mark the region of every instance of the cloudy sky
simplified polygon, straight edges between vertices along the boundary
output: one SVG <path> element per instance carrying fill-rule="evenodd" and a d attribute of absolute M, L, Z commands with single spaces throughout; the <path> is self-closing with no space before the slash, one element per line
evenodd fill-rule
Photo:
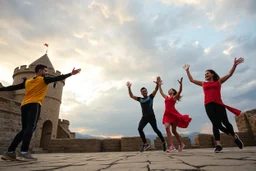
<path fill-rule="evenodd" d="M 175 106 L 180 112 L 189 114 L 193 119 L 188 128 L 179 130 L 180 132 L 187 133 L 196 131 L 203 132 L 211 132 L 211 125 L 206 115 L 203 104 L 203 92 L 201 88 L 189 82 L 183 69 L 183 64 L 190 64 L 193 77 L 199 80 L 204 80 L 204 70 L 211 68 L 217 71 L 220 76 L 227 74 L 232 66 L 234 57 L 245 57 L 245 63 L 239 66 L 232 78 L 225 83 L 222 88 L 223 101 L 228 104 L 244 111 L 255 108 L 256 100 L 256 79 L 255 75 L 256 67 L 256 0 L 210 0 L 110 0 L 66 0 L 52 1 L 48 0 L 34 1 L 12 0 L 8 1 L 0 0 L 0 51 L 1 55 L 0 74 L 0 81 L 5 85 L 12 84 L 12 76 L 14 68 L 24 64 L 28 64 L 45 54 L 44 42 L 49 44 L 48 55 L 55 68 L 64 73 L 70 72 L 74 66 L 82 68 L 82 72 L 66 81 L 60 115 L 61 118 L 71 120 L 70 130 L 90 135 L 115 137 L 124 136 L 138 136 L 137 126 L 141 116 L 141 109 L 139 103 L 129 98 L 126 82 L 131 80 L 133 95 L 140 96 L 140 88 L 145 86 L 151 93 L 155 86 L 153 82 L 157 76 L 161 76 L 164 82 L 163 88 L 166 93 L 170 87 L 178 89 L 177 79 L 184 76 L 183 100 Z M 164 99 L 157 93 L 154 102 L 154 107 L 160 130 L 165 131 L 161 122 L 164 109 Z M 154 134 L 149 124 L 145 129 L 146 134 Z M 230 122 L 234 123 L 234 115 L 229 113 Z"/>

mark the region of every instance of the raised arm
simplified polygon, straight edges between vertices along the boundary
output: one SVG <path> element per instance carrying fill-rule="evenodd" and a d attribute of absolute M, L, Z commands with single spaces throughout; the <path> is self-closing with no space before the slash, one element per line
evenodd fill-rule
<path fill-rule="evenodd" d="M 156 79 L 157 80 L 153 82 L 157 85 L 156 86 L 152 93 L 150 93 L 154 96 L 155 96 L 158 90 L 158 83 L 160 79 L 159 75 Z"/>
<path fill-rule="evenodd" d="M 238 59 L 235 58 L 234 60 L 234 64 L 232 68 L 231 69 L 228 74 L 223 77 L 219 79 L 220 84 L 221 84 L 228 80 L 233 74 L 237 66 L 238 65 L 244 62 L 244 58 L 241 57 Z"/>
<path fill-rule="evenodd" d="M 77 69 L 73 68 L 72 72 L 67 74 L 54 77 L 44 77 L 44 80 L 46 84 L 49 84 L 50 83 L 59 81 L 64 80 L 69 77 L 73 75 L 74 75 L 78 74 L 81 70 L 82 69 Z"/>
<path fill-rule="evenodd" d="M 179 81 L 178 79 L 178 81 L 180 85 L 179 90 L 175 96 L 174 97 L 175 101 L 176 100 L 180 99 L 180 97 L 182 90 L 182 85 L 183 77 L 181 77 Z"/>
<path fill-rule="evenodd" d="M 13 85 L 5 87 L 1 87 L 0 90 L 1 91 L 11 91 L 23 89 L 25 88 L 26 77 L 25 79 L 24 77 L 22 83 L 15 85 Z"/>
<path fill-rule="evenodd" d="M 164 93 L 161 86 L 163 84 L 161 78 L 159 76 L 160 80 L 158 81 L 157 82 L 157 83 L 160 93 L 164 99 L 168 96 L 165 94 Z"/>
<path fill-rule="evenodd" d="M 133 85 L 129 82 L 126 83 L 128 84 L 126 84 L 128 88 L 128 92 L 130 97 L 135 100 L 137 101 L 138 99 L 138 97 L 134 96 L 131 90 L 131 85 Z"/>
<path fill-rule="evenodd" d="M 184 68 L 190 81 L 191 82 L 199 86 L 202 86 L 203 85 L 203 81 L 194 80 L 190 73 L 189 69 L 190 65 L 186 64 L 183 68 Z"/>

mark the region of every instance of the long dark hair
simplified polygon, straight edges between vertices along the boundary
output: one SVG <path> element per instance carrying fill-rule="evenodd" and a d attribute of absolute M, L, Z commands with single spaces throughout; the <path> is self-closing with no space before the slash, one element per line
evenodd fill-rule
<path fill-rule="evenodd" d="M 205 70 L 211 73 L 212 75 L 213 73 L 213 79 L 214 81 L 218 81 L 220 78 L 218 74 L 213 70 L 211 69 L 207 69 L 209 70 Z"/>
<path fill-rule="evenodd" d="M 175 96 L 177 93 L 177 91 L 173 88 L 170 89 L 174 92 L 173 95 Z M 182 96 L 181 95 L 175 100 L 180 101 L 181 101 Z"/>

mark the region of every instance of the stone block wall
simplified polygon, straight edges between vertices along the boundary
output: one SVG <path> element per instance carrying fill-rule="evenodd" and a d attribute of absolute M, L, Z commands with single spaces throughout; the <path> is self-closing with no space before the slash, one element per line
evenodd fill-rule
<path fill-rule="evenodd" d="M 68 120 L 64 120 L 58 119 L 58 125 L 57 134 L 57 138 L 73 138 L 71 139 L 75 138 L 75 133 L 70 131 L 69 128 L 70 122 Z"/>
<path fill-rule="evenodd" d="M 121 139 L 103 139 L 102 142 L 102 151 L 105 152 L 117 152 L 121 151 Z"/>
<path fill-rule="evenodd" d="M 256 109 L 248 111 L 245 113 L 245 114 L 248 120 L 249 126 L 250 124 L 251 131 L 254 137 L 254 138 L 256 142 Z"/>
<path fill-rule="evenodd" d="M 52 139 L 47 147 L 43 149 L 46 150 L 51 153 L 58 152 L 56 153 L 60 153 L 79 152 L 101 152 L 101 140 L 97 139 Z"/>
<path fill-rule="evenodd" d="M 121 151 L 140 151 L 143 144 L 143 143 L 140 137 L 124 137 L 122 138 L 121 139 Z M 146 139 L 148 144 L 150 144 L 150 139 Z"/>
<path fill-rule="evenodd" d="M 182 142 L 185 144 L 185 150 L 186 148 L 190 148 L 192 147 L 190 139 L 187 137 L 181 137 Z M 154 141 L 155 148 L 158 150 L 162 150 L 163 146 L 162 147 L 162 143 L 159 137 L 156 137 L 156 139 Z M 174 144 L 177 149 L 178 149 L 178 146 L 179 144 L 175 136 L 173 136 L 172 139 Z M 167 137 L 164 137 L 166 141 L 167 142 L 169 142 L 168 141 Z M 169 144 L 167 143 L 167 149 L 169 146 Z"/>
<path fill-rule="evenodd" d="M 256 143 L 250 133 L 246 132 L 239 132 L 237 133 L 236 133 L 244 144 L 244 146 L 252 146 L 256 145 Z M 236 144 L 234 142 L 232 137 L 223 133 L 222 132 L 220 138 L 222 146 L 225 147 L 236 147 Z"/>
<path fill-rule="evenodd" d="M 13 112 L 0 109 L 0 153 L 4 152 L 4 151 L 10 144 L 15 135 L 20 131 L 21 125 L 21 115 L 18 113 Z"/>
<path fill-rule="evenodd" d="M 249 110 L 242 113 L 240 116 L 236 117 L 235 118 L 236 122 L 239 132 L 248 132 L 253 136 L 254 136 L 255 139 L 256 137 L 256 109 L 252 109 L 254 110 Z"/>
<path fill-rule="evenodd" d="M 212 135 L 208 134 L 197 134 L 199 135 L 195 135 L 194 139 L 195 145 L 196 146 L 200 148 L 210 148 L 214 147 L 214 140 Z"/>
<path fill-rule="evenodd" d="M 58 125 L 57 134 L 57 139 L 69 138 L 67 139 L 71 138 L 69 134 L 64 130 L 66 129 L 62 129 L 64 128 L 60 125 Z"/>
<path fill-rule="evenodd" d="M 9 145 L 16 134 L 20 131 L 21 125 L 20 105 L 20 103 L 11 100 L 4 97 L 0 97 L 0 153 L 2 153 Z M 1 92 L 0 95 L 2 95 Z"/>

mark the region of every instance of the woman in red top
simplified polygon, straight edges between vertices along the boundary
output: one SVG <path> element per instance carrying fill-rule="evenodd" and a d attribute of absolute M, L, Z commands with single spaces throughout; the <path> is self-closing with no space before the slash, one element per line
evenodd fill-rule
<path fill-rule="evenodd" d="M 240 110 L 231 107 L 226 105 L 222 102 L 221 95 L 221 85 L 232 76 L 237 66 L 241 63 L 243 63 L 244 59 L 242 57 L 238 59 L 235 58 L 233 67 L 227 75 L 221 78 L 218 75 L 215 71 L 210 69 L 205 71 L 205 82 L 196 80 L 194 80 L 190 73 L 189 69 L 190 65 L 185 65 L 184 68 L 190 81 L 191 82 L 199 86 L 202 86 L 204 91 L 205 98 L 204 99 L 205 109 L 208 116 L 212 123 L 213 127 L 213 132 L 217 146 L 216 147 L 215 152 L 218 153 L 222 151 L 222 147 L 220 141 L 220 134 L 219 130 L 220 130 L 228 135 L 232 136 L 234 141 L 239 148 L 242 149 L 244 145 L 243 146 L 243 142 L 239 139 L 238 135 L 234 133 L 234 131 L 233 127 L 229 121 L 227 116 L 226 109 L 226 108 L 231 112 L 237 116 L 239 116 L 241 112 Z"/>
<path fill-rule="evenodd" d="M 158 86 L 160 90 L 160 92 L 162 96 L 165 100 L 165 110 L 162 123 L 166 126 L 165 127 L 169 143 L 170 146 L 169 147 L 167 151 L 168 152 L 175 151 L 176 149 L 173 143 L 172 139 L 172 135 L 170 131 L 170 125 L 172 128 L 172 132 L 175 136 L 179 143 L 178 151 L 181 152 L 185 146 L 184 143 L 182 143 L 180 135 L 176 132 L 177 127 L 183 128 L 187 128 L 191 120 L 191 118 L 187 115 L 183 115 L 178 112 L 175 107 L 176 102 L 179 101 L 180 101 L 182 89 L 182 82 L 183 78 L 179 79 L 181 80 L 178 80 L 180 87 L 178 92 L 174 89 L 172 88 L 168 91 L 168 95 L 164 94 L 164 93 L 161 87 L 162 83 L 162 82 L 161 78 L 159 82 L 158 81 Z"/>

